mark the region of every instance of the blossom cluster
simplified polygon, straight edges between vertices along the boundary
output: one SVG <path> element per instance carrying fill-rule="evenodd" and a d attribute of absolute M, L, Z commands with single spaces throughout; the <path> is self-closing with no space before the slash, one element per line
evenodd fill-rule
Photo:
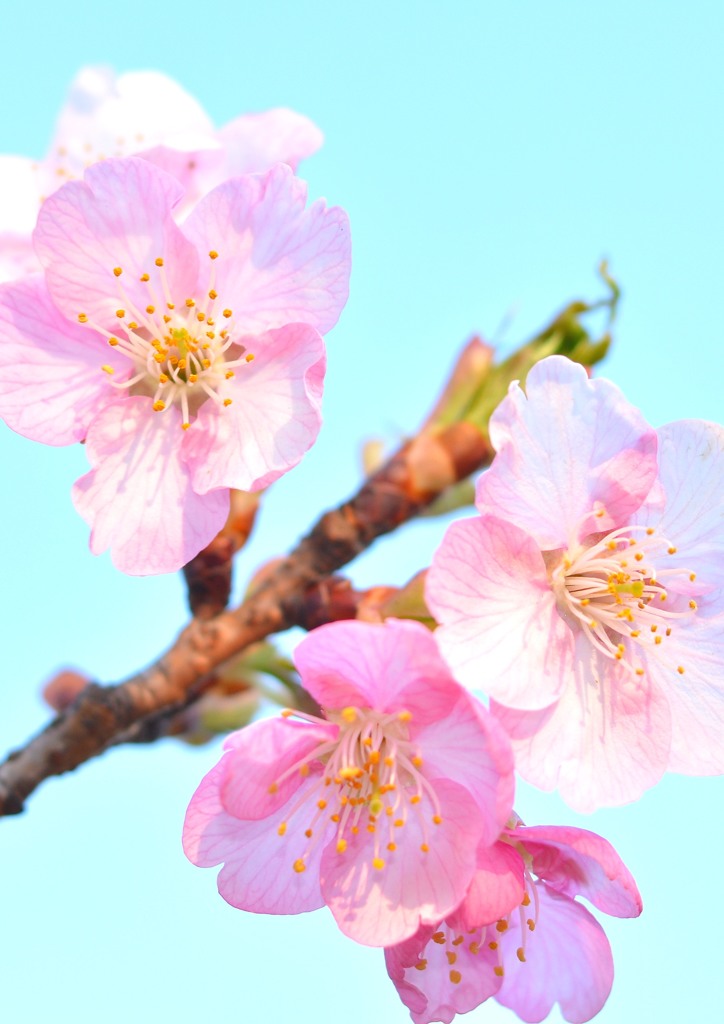
<path fill-rule="evenodd" d="M 488 424 L 496 458 L 476 483 L 476 514 L 450 525 L 426 574 L 425 599 L 433 628 L 408 620 L 334 622 L 311 631 L 295 650 L 295 667 L 317 714 L 290 708 L 234 733 L 191 799 L 182 835 L 186 856 L 199 867 L 218 866 L 218 892 L 234 907 L 255 913 L 296 914 L 327 906 L 342 932 L 358 943 L 383 948 L 387 972 L 415 1023 L 448 1022 L 492 997 L 527 1021 L 541 1021 L 557 1002 L 568 1022 L 587 1022 L 603 1007 L 614 979 L 611 951 L 602 927 L 578 896 L 606 915 L 634 917 L 643 907 L 636 883 L 610 844 L 587 829 L 524 824 L 514 809 L 514 771 L 583 813 L 636 800 L 668 770 L 697 776 L 724 772 L 724 430 L 716 424 L 688 420 L 653 429 L 612 383 L 555 354 L 532 366 L 524 383 L 513 382 Z M 192 97 L 162 75 L 87 68 L 76 79 L 45 162 L 0 157 L 0 175 L 13 183 L 13 200 L 0 213 L 0 413 L 12 430 L 49 445 L 84 443 L 91 469 L 74 484 L 73 502 L 90 527 L 92 552 L 110 551 L 116 567 L 130 574 L 171 572 L 188 564 L 226 524 L 232 490 L 258 491 L 298 464 L 320 431 L 327 334 L 335 325 L 347 300 L 350 269 L 349 226 L 343 210 L 308 200 L 296 166 L 322 144 L 317 126 L 288 109 L 242 116 L 217 131 Z"/>

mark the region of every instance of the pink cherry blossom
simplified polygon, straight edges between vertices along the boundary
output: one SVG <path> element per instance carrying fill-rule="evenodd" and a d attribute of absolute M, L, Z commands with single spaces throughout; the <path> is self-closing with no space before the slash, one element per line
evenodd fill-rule
<path fill-rule="evenodd" d="M 565 1019 L 576 1024 L 590 1020 L 604 1006 L 613 982 L 613 963 L 609 943 L 600 924 L 574 897 L 581 894 L 602 912 L 618 917 L 635 917 L 641 913 L 641 900 L 633 878 L 608 842 L 591 832 L 569 827 L 524 827 L 514 819 L 495 845 L 478 849 L 478 870 L 459 908 L 437 924 L 423 927 L 409 940 L 385 950 L 387 969 L 415 1024 L 439 1021 L 450 1024 L 456 1014 L 468 1012 L 492 996 L 527 1022 L 543 1021 L 557 1002 Z"/>
<path fill-rule="evenodd" d="M 435 556 L 427 580 L 427 601 L 441 625 L 435 636 L 459 680 L 490 695 L 492 709 L 512 737 L 519 773 L 545 790 L 557 787 L 571 806 L 583 811 L 636 799 L 668 769 L 695 775 L 724 771 L 724 428 L 707 422 L 684 421 L 653 430 L 610 381 L 588 379 L 583 369 L 561 357 L 549 357 L 530 370 L 525 392 L 515 383 L 491 419 L 491 436 L 498 455 L 478 482 L 476 503 L 481 516 L 452 524 Z"/>
<path fill-rule="evenodd" d="M 476 868 L 476 848 L 495 842 L 512 803 L 512 758 L 507 738 L 490 714 L 453 680 L 430 633 L 418 623 L 389 620 L 383 625 L 353 621 L 329 624 L 313 631 L 297 648 L 295 659 L 304 686 L 324 710 L 320 717 L 286 711 L 281 719 L 263 720 L 229 737 L 222 761 L 203 779 L 188 808 L 184 830 L 184 850 L 196 866 L 224 865 L 217 880 L 220 893 L 233 907 L 261 913 L 294 914 L 328 906 L 342 931 L 360 943 L 382 946 L 408 938 L 423 924 L 438 920 L 459 905 Z"/>
<path fill-rule="evenodd" d="M 344 212 L 318 201 L 306 210 L 306 186 L 282 163 L 265 173 L 232 179 L 205 196 L 180 229 L 172 214 L 183 193 L 177 180 L 145 160 L 133 157 L 93 164 L 83 180 L 66 184 L 44 202 L 33 240 L 46 273 L 0 286 L 0 414 L 11 427 L 31 439 L 58 446 L 84 440 L 92 470 L 75 484 L 74 503 L 92 527 L 91 548 L 95 554 L 110 547 L 114 563 L 125 572 L 136 574 L 173 571 L 183 565 L 215 536 L 229 513 L 229 488 L 253 491 L 266 486 L 298 462 L 318 434 L 325 359 L 322 333 L 333 327 L 347 298 L 350 261 L 348 222 Z"/>
<path fill-rule="evenodd" d="M 301 160 L 315 153 L 322 144 L 322 133 L 308 118 L 285 108 L 243 115 L 217 130 L 198 102 L 173 80 L 158 71 L 131 72 L 117 76 L 108 67 L 82 67 L 73 82 L 59 115 L 54 136 L 46 157 L 39 162 L 16 156 L 0 156 L 0 281 L 9 280 L 40 269 L 30 240 L 41 202 L 66 181 L 79 178 L 90 164 L 107 158 L 141 154 L 174 175 L 184 184 L 185 194 L 174 214 L 178 220 L 201 196 L 228 178 L 269 169 L 277 162 L 285 162 L 295 170 Z"/>

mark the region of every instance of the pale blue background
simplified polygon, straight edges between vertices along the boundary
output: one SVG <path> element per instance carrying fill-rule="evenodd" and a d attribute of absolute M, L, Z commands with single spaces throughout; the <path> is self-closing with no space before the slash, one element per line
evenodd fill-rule
<path fill-rule="evenodd" d="M 503 344 L 525 337 L 569 297 L 598 295 L 594 266 L 606 254 L 625 289 L 615 351 L 604 369 L 656 425 L 680 417 L 721 418 L 722 354 L 722 9 L 720 3 L 430 2 L 171 4 L 134 1 L 104 4 L 15 4 L 4 22 L 1 151 L 42 155 L 67 84 L 81 64 L 106 62 L 121 70 L 158 68 L 177 78 L 220 123 L 244 111 L 289 104 L 316 120 L 326 133 L 326 147 L 303 167 L 312 192 L 349 209 L 354 241 L 353 295 L 330 341 L 324 433 L 301 468 L 272 489 L 256 538 L 239 560 L 239 585 L 258 563 L 289 546 L 322 507 L 335 503 L 357 486 L 362 438 L 381 434 L 390 444 L 417 425 L 460 344 L 475 330 L 491 336 L 510 309 L 516 314 Z M 199 778 L 218 757 L 214 747 L 193 752 L 169 742 L 155 749 L 120 750 L 38 791 L 25 816 L 2 822 L 0 841 L 0 1019 L 14 1024 L 176 1021 L 366 1023 L 408 1020 L 384 971 L 381 953 L 356 946 L 338 934 L 326 912 L 294 919 L 256 918 L 231 909 L 216 895 L 214 874 L 191 867 L 181 855 L 179 837 L 184 808 Z M 0 428 L 3 480 L 2 682 L 0 688 L 0 749 L 12 747 L 41 726 L 48 715 L 37 697 L 39 682 L 61 664 L 76 663 L 101 680 L 118 679 L 150 660 L 178 629 L 185 611 L 178 578 L 127 579 L 87 552 L 87 528 L 70 507 L 69 484 L 85 470 L 84 451 L 42 448 Z M 614 991 L 599 1020 L 608 1024 L 716 1021 L 721 1007 L 721 781 L 671 777 L 635 805 L 579 820 L 556 799 L 521 787 L 517 808 L 528 822 L 577 822 L 606 834 L 634 871 L 645 897 L 640 921 L 606 922 L 618 967 Z M 358 583 L 401 582 L 430 558 L 439 526 L 419 523 L 359 561 L 350 572 Z M 511 1022 L 513 1015 L 491 1001 L 468 1020 Z"/>

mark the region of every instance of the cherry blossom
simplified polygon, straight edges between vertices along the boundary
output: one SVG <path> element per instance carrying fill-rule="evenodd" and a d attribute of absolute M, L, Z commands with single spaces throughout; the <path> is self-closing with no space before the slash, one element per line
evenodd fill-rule
<path fill-rule="evenodd" d="M 294 914 L 328 906 L 342 931 L 359 942 L 380 947 L 412 936 L 421 924 L 437 921 L 458 906 L 475 872 L 477 847 L 494 843 L 510 813 L 513 786 L 511 753 L 506 736 L 489 713 L 452 678 L 430 633 L 419 623 L 389 620 L 384 624 L 337 622 L 316 629 L 297 647 L 295 659 L 304 686 L 324 710 L 320 716 L 287 711 L 279 718 L 260 721 L 228 738 L 224 757 L 203 780 L 190 802 L 184 829 L 184 847 L 189 860 L 204 868 L 224 863 L 217 882 L 222 897 L 238 909 L 271 914 Z"/>
<path fill-rule="evenodd" d="M 18 156 L 0 156 L 0 281 L 12 279 L 40 269 L 30 238 L 42 200 L 67 181 L 82 177 L 84 170 L 97 160 L 140 154 L 178 177 L 187 191 L 175 214 L 178 220 L 204 194 L 228 178 L 269 169 L 277 162 L 286 162 L 296 171 L 299 162 L 317 151 L 322 143 L 322 133 L 309 119 L 284 107 L 240 116 L 217 130 L 198 102 L 173 80 L 158 71 L 128 72 L 117 77 L 109 67 L 88 66 L 81 69 L 72 83 L 57 122 L 54 137 L 45 159 L 38 161 Z"/>
<path fill-rule="evenodd" d="M 456 1014 L 468 1012 L 492 996 L 527 1022 L 541 1022 L 558 1002 L 565 1020 L 581 1024 L 599 1013 L 610 992 L 613 979 L 613 962 L 609 943 L 600 924 L 575 897 L 581 894 L 602 912 L 618 917 L 635 917 L 641 913 L 641 900 L 633 878 L 609 843 L 590 831 L 558 826 L 524 827 L 515 817 L 495 844 L 478 850 L 478 869 L 459 908 L 440 922 L 421 928 L 413 938 L 385 950 L 387 970 L 415 1024 L 439 1021 L 450 1024 Z"/>
<path fill-rule="evenodd" d="M 519 773 L 545 790 L 557 787 L 570 805 L 582 811 L 635 800 L 668 769 L 695 775 L 724 771 L 724 443 L 724 429 L 708 422 L 682 421 L 653 430 L 610 381 L 588 379 L 583 369 L 561 357 L 550 357 L 530 370 L 525 392 L 515 383 L 491 419 L 491 438 L 498 452 L 492 466 L 478 481 L 476 503 L 481 516 L 451 525 L 428 573 L 426 597 L 440 625 L 436 638 L 458 678 L 490 695 L 491 708 L 512 737 Z"/>
<path fill-rule="evenodd" d="M 125 572 L 136 574 L 173 571 L 184 564 L 212 539 L 227 518 L 230 488 L 252 491 L 266 486 L 297 463 L 318 434 L 325 358 L 322 334 L 334 326 L 347 297 L 350 260 L 348 222 L 344 212 L 318 201 L 306 210 L 306 186 L 282 163 L 265 173 L 232 179 L 216 188 L 199 203 L 180 229 L 172 214 L 184 191 L 177 180 L 147 161 L 132 157 L 102 161 L 87 169 L 84 180 L 66 184 L 44 202 L 33 239 L 45 273 L 0 286 L 0 414 L 13 429 L 32 439 L 59 446 L 83 440 L 92 469 L 75 486 L 73 497 L 80 514 L 92 525 L 91 548 L 95 554 L 110 547 L 114 563 Z"/>

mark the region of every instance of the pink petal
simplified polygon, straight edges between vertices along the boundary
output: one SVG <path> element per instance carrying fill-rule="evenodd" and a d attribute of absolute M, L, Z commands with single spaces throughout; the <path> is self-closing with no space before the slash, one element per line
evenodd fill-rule
<path fill-rule="evenodd" d="M 511 737 L 517 769 L 524 778 L 544 790 L 559 789 L 561 797 L 575 810 L 586 813 L 602 806 L 620 805 L 634 800 L 658 781 L 666 768 L 671 737 L 671 718 L 666 698 L 648 677 L 631 677 L 618 662 L 596 653 L 582 634 L 576 645 L 575 680 L 564 692 L 560 700 L 549 709 L 527 712 L 510 709 L 491 701 L 491 709 Z"/>
<path fill-rule="evenodd" d="M 115 330 L 119 322 L 115 312 L 121 309 L 143 325 L 146 305 L 164 302 L 164 276 L 172 299 L 177 305 L 192 297 L 198 274 L 198 255 L 173 221 L 172 210 L 183 194 L 178 181 L 146 161 L 136 158 L 108 160 L 87 169 L 84 181 L 71 181 L 44 202 L 33 237 L 36 250 L 45 269 L 48 286 L 58 310 L 74 323 L 82 313 L 105 329 Z M 154 264 L 157 258 L 166 261 L 162 271 Z M 150 282 L 141 282 L 142 274 L 150 274 Z M 114 274 L 115 267 L 123 271 L 119 277 Z"/>
<path fill-rule="evenodd" d="M 694 618 L 672 626 L 672 634 L 658 647 L 649 649 L 644 663 L 649 677 L 664 695 L 670 707 L 672 728 L 672 739 L 668 770 L 690 775 L 711 775 L 724 773 L 724 614 L 709 618 Z M 678 670 L 679 666 L 685 670 L 682 674 Z"/>
<path fill-rule="evenodd" d="M 194 488 L 201 495 L 219 486 L 254 491 L 267 486 L 296 464 L 315 441 L 321 425 L 321 396 L 325 366 L 325 345 L 317 331 L 305 324 L 292 324 L 242 341 L 254 355 L 253 361 L 237 368 L 224 393 L 234 404 L 225 408 L 207 400 L 184 440 L 184 454 L 191 468 Z"/>
<path fill-rule="evenodd" d="M 477 856 L 477 868 L 465 897 L 458 910 L 448 917 L 449 924 L 463 932 L 493 923 L 509 914 L 520 905 L 525 893 L 524 871 L 525 866 L 521 855 L 507 843 L 497 842 L 490 846 L 479 846 Z"/>
<path fill-rule="evenodd" d="M 42 269 L 35 253 L 30 235 L 25 236 L 6 232 L 0 232 L 0 283 L 14 280 L 32 274 L 38 273 Z"/>
<path fill-rule="evenodd" d="M 569 826 L 520 826 L 505 833 L 515 842 L 521 844 L 533 859 L 531 870 L 552 888 L 570 898 L 581 894 L 600 910 L 610 915 L 623 918 L 636 917 L 642 912 L 642 901 L 634 879 L 610 843 L 593 832 Z"/>
<path fill-rule="evenodd" d="M 204 778 L 192 798 L 186 814 L 183 839 L 186 856 L 197 866 L 208 867 L 224 862 L 218 881 L 219 892 L 226 901 L 237 908 L 259 913 L 278 914 L 295 914 L 317 909 L 323 905 L 319 884 L 319 847 L 307 858 L 308 870 L 301 872 L 293 870 L 293 863 L 304 851 L 305 837 L 298 835 L 278 835 L 278 828 L 283 819 L 284 807 L 269 818 L 258 821 L 240 821 L 225 812 L 220 801 L 219 788 L 225 775 L 226 765 L 223 758 Z"/>
<path fill-rule="evenodd" d="M 535 537 L 541 549 L 557 549 L 594 532 L 608 531 L 624 523 L 649 494 L 656 478 L 656 433 L 613 383 L 606 380 L 589 380 L 583 368 L 560 356 L 551 356 L 534 365 L 526 379 L 526 395 L 516 383 L 490 419 L 491 438 L 498 452 L 492 467 L 478 481 L 476 503 L 481 512 L 491 513 L 513 523 Z M 596 519 L 593 512 L 604 507 L 606 514 Z"/>
<path fill-rule="evenodd" d="M 539 883 L 537 889 L 540 910 L 535 931 L 526 935 L 525 963 L 520 962 L 515 952 L 522 942 L 517 915 L 512 915 L 509 930 L 501 944 L 503 951 L 504 981 L 496 996 L 497 1001 L 513 1010 L 525 1022 L 540 1022 L 547 1016 L 557 1001 L 565 1020 L 577 1024 L 590 1020 L 603 1006 L 610 992 L 613 980 L 613 962 L 609 943 L 601 926 L 584 907 Z"/>
<path fill-rule="evenodd" d="M 479 935 L 467 935 L 463 943 L 453 946 L 454 933 L 450 933 L 446 921 L 437 934 L 444 933 L 448 940 L 442 944 L 431 939 L 432 927 L 421 928 L 413 938 L 403 943 L 385 949 L 385 959 L 388 972 L 404 1004 L 410 1009 L 412 1020 L 417 1024 L 429 1024 L 435 1020 L 451 1024 L 456 1013 L 466 1013 L 475 1008 L 500 989 L 501 981 L 494 973 L 495 961 L 489 951 L 480 943 L 475 942 Z M 451 969 L 461 976 L 456 984 L 451 980 Z M 449 963 L 448 953 L 455 955 L 454 966 Z"/>
<path fill-rule="evenodd" d="M 570 629 L 559 615 L 538 544 L 532 538 L 513 525 L 491 516 L 454 522 L 447 531 L 427 574 L 426 602 L 441 625 L 434 635 L 457 678 L 468 687 L 480 689 L 508 706 L 534 709 L 548 706 L 557 699 L 571 674 L 574 640 Z"/>
<path fill-rule="evenodd" d="M 64 169 L 68 176 L 80 177 L 88 163 L 115 157 L 126 156 L 163 144 L 186 150 L 214 144 L 213 125 L 198 102 L 177 83 L 162 73 L 155 71 L 130 72 L 117 76 L 109 67 L 89 66 L 81 69 L 72 83 L 65 103 L 59 115 L 54 139 L 45 162 L 53 169 L 57 166 Z"/>
<path fill-rule="evenodd" d="M 482 839 L 485 844 L 494 843 L 511 814 L 514 793 L 513 757 L 508 738 L 504 731 L 484 707 L 466 693 L 461 691 L 458 701 L 445 717 L 424 725 L 415 735 L 423 760 L 423 770 L 427 778 L 436 779 L 445 778 L 458 783 L 472 794 L 482 814 L 483 826 Z"/>
<path fill-rule="evenodd" d="M 202 497 L 193 492 L 187 469 L 181 459 L 181 417 L 177 409 L 171 408 L 162 413 L 153 413 L 148 397 L 121 398 L 107 406 L 92 423 L 88 433 L 86 451 L 93 469 L 74 484 L 73 499 L 78 511 L 92 527 L 91 549 L 95 555 L 110 547 L 113 561 L 117 568 L 134 575 L 176 571 L 211 541 L 225 523 L 229 509 L 229 492 L 219 490 Z"/>
<path fill-rule="evenodd" d="M 350 264 L 349 222 L 345 213 L 337 207 L 328 208 L 321 199 L 306 210 L 307 185 L 295 177 L 288 166 L 279 164 L 265 174 L 241 177 L 223 183 L 201 201 L 184 224 L 184 230 L 201 252 L 216 251 L 220 254 L 214 262 L 215 288 L 222 304 L 233 311 L 235 328 L 242 333 L 255 333 L 291 323 L 306 322 L 324 334 L 334 326 L 347 299 Z"/>
<path fill-rule="evenodd" d="M 352 706 L 374 708 L 382 714 L 402 710 L 411 711 L 414 728 L 433 722 L 448 714 L 455 705 L 461 691 L 439 653 L 432 634 L 422 625 L 411 621 L 387 620 L 383 626 L 359 621 L 337 622 L 316 628 L 296 648 L 294 659 L 305 686 L 323 708 L 336 709 Z"/>
<path fill-rule="evenodd" d="M 217 138 L 226 151 L 227 162 L 226 177 L 232 177 L 248 173 L 266 171 L 278 162 L 285 162 L 295 171 L 299 162 L 315 153 L 323 144 L 323 134 L 310 119 L 287 108 L 275 108 L 264 112 L 244 115 L 224 125 L 217 133 Z"/>
<path fill-rule="evenodd" d="M 102 338 L 80 325 L 70 323 L 59 315 L 40 276 L 33 276 L 0 289 L 0 329 L 2 333 L 3 358 L 0 364 L 0 414 L 12 429 L 33 440 L 53 445 L 63 445 L 83 440 L 92 419 L 105 404 L 115 399 L 117 394 L 101 367 L 107 352 Z"/>
<path fill-rule="evenodd" d="M 634 518 L 634 522 L 653 526 L 670 540 L 677 550 L 666 563 L 666 567 L 680 566 L 697 573 L 697 584 L 721 589 L 715 600 L 716 610 L 724 609 L 724 527 L 724 427 L 704 421 L 691 420 L 671 423 L 658 430 L 660 480 L 666 495 L 666 506 L 663 512 L 646 501 Z M 676 579 L 671 579 L 672 587 L 676 590 Z"/>
<path fill-rule="evenodd" d="M 350 841 L 345 852 L 339 853 L 333 843 L 325 850 L 321 865 L 322 893 L 341 930 L 356 941 L 371 946 L 393 945 L 414 934 L 420 925 L 439 921 L 461 901 L 475 869 L 475 854 L 481 826 L 479 812 L 467 791 L 453 783 L 442 780 L 433 783 L 441 807 L 442 823 L 436 826 L 416 813 L 409 814 L 404 827 L 390 830 L 398 847 L 388 852 L 386 835 L 379 843 L 379 854 L 375 849 L 373 836 L 363 830 Z M 371 862 L 376 855 L 384 859 L 384 868 L 376 869 Z M 420 848 L 423 843 L 428 843 L 429 852 L 423 853 Z M 381 831 L 386 832 L 386 822 L 381 822 Z"/>
<path fill-rule="evenodd" d="M 279 718 L 258 721 L 228 738 L 225 745 L 229 750 L 224 759 L 226 773 L 220 787 L 222 805 L 229 814 L 241 819 L 259 819 L 267 817 L 286 804 L 303 783 L 305 777 L 296 770 L 282 781 L 278 782 L 288 769 L 300 762 L 307 763 L 321 743 L 336 740 L 339 730 L 335 725 L 322 726 Z"/>

